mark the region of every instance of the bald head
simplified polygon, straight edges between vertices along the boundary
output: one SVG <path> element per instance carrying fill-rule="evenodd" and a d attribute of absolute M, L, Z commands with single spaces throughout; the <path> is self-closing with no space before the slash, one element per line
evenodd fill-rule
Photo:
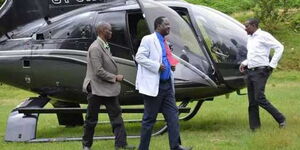
<path fill-rule="evenodd" d="M 102 40 L 106 41 L 110 39 L 112 35 L 111 29 L 111 25 L 109 23 L 105 22 L 101 22 L 97 24 L 96 27 L 96 31 L 98 35 Z"/>

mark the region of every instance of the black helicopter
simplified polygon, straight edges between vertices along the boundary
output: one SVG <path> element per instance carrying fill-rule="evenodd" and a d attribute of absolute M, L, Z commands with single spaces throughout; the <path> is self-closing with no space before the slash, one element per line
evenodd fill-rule
<path fill-rule="evenodd" d="M 195 108 L 187 115 L 180 119 L 189 120 L 197 113 L 204 101 L 211 100 L 216 96 L 225 94 L 242 89 L 245 85 L 244 80 L 244 75 L 239 72 L 238 67 L 241 61 L 246 58 L 246 33 L 242 24 L 222 13 L 208 7 L 190 4 L 182 0 L 44 0 L 6 0 L 0 10 L 0 82 L 33 92 L 40 96 L 29 98 L 12 111 L 7 122 L 6 141 L 35 141 L 36 127 L 39 113 L 56 113 L 60 124 L 68 126 L 82 125 L 84 109 L 80 109 L 80 104 L 87 103 L 86 96 L 82 91 L 82 85 L 86 69 L 86 56 L 89 45 L 96 39 L 95 24 L 101 21 L 106 21 L 112 24 L 113 36 L 110 42 L 111 51 L 118 66 L 125 78 L 120 96 L 120 105 L 138 105 L 144 103 L 135 88 L 136 65 L 134 57 L 141 40 L 144 35 L 154 32 L 153 23 L 155 18 L 162 15 L 169 18 L 171 25 L 171 31 L 169 37 L 169 44 L 175 57 L 180 61 L 174 74 L 176 93 L 176 100 L 180 102 L 180 109 L 182 113 L 191 101 L 197 101 Z M 123 109 L 124 112 L 142 112 L 142 109 Z M 49 102 L 53 105 L 53 109 L 42 108 Z"/>

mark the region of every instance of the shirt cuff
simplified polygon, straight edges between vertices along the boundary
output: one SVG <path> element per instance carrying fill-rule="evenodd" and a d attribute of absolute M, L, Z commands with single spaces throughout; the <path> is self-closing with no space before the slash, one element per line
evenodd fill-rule
<path fill-rule="evenodd" d="M 248 60 L 244 60 L 241 64 L 245 66 L 249 65 L 248 64 Z"/>

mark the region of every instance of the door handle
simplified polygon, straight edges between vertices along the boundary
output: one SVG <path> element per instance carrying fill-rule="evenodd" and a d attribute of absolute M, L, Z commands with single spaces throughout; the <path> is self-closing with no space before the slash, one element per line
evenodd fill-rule
<path fill-rule="evenodd" d="M 30 68 L 30 61 L 28 60 L 23 60 L 23 68 Z"/>

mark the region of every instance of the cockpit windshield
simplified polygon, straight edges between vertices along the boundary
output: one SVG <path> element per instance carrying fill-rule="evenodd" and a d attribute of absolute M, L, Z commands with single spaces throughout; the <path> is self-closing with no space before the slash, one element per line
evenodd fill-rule
<path fill-rule="evenodd" d="M 217 11 L 203 6 L 199 6 L 193 5 L 192 9 L 197 25 L 200 30 L 207 45 L 214 59 L 218 63 L 239 63 L 246 58 L 247 50 L 245 46 L 246 44 L 246 38 L 247 36 L 244 30 L 242 25 L 231 18 Z"/>

